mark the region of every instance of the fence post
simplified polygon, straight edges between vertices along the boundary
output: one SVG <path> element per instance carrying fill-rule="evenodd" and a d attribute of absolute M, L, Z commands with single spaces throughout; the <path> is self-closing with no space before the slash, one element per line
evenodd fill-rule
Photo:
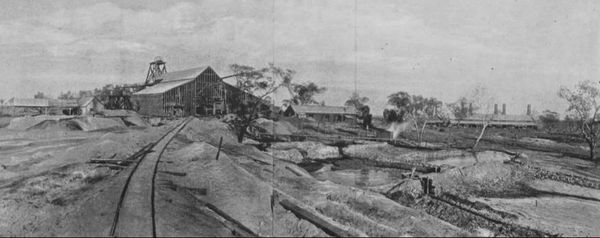
<path fill-rule="evenodd" d="M 216 158 L 217 161 L 218 159 L 220 154 L 222 143 L 222 139 L 224 138 L 220 137 L 220 139 L 217 153 Z"/>

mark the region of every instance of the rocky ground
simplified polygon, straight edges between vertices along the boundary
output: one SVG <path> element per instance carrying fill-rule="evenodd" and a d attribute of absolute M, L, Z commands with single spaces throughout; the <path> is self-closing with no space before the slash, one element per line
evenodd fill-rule
<path fill-rule="evenodd" d="M 263 143 L 247 139 L 241 145 L 228 125 L 215 119 L 193 119 L 168 146 L 157 169 L 156 220 L 157 236 L 474 236 L 541 236 L 554 235 L 577 236 L 597 236 L 600 232 L 596 222 L 600 204 L 600 180 L 598 169 L 593 162 L 570 156 L 585 152 L 577 141 L 557 139 L 531 132 L 509 134 L 500 130 L 491 130 L 476 150 L 464 149 L 473 139 L 469 131 L 428 129 L 422 138 L 443 145 L 442 149 L 426 150 L 394 146 L 384 143 L 357 141 L 353 144 L 327 144 L 316 140 L 297 142 L 275 142 Z M 114 112 L 99 118 L 23 118 L 7 120 L 0 129 L 0 234 L 11 236 L 108 236 L 119 193 L 125 181 L 127 168 L 107 167 L 87 162 L 96 159 L 126 158 L 166 133 L 175 123 L 164 121 L 147 122 L 129 112 Z M 301 121 L 277 122 L 262 120 L 257 124 L 267 131 L 279 133 L 319 133 L 325 135 L 360 135 L 357 128 L 345 128 L 341 125 L 315 125 Z M 407 140 L 415 140 L 409 130 L 400 135 Z M 302 130 L 294 126 L 304 122 Z M 217 151 L 222 137 L 222 150 Z"/>

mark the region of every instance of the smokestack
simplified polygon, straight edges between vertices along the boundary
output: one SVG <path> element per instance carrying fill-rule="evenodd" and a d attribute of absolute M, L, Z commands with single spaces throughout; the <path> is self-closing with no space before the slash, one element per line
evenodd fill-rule
<path fill-rule="evenodd" d="M 495 115 L 498 114 L 498 104 L 494 104 L 494 113 Z"/>
<path fill-rule="evenodd" d="M 470 103 L 469 106 L 469 115 L 473 115 L 473 110 L 472 103 Z"/>
<path fill-rule="evenodd" d="M 465 112 L 465 102 L 463 101 L 461 101 L 461 113 Z"/>
<path fill-rule="evenodd" d="M 527 115 L 530 116 L 531 114 L 531 106 L 529 103 L 527 106 Z"/>
<path fill-rule="evenodd" d="M 502 115 L 506 115 L 506 104 L 502 104 Z"/>

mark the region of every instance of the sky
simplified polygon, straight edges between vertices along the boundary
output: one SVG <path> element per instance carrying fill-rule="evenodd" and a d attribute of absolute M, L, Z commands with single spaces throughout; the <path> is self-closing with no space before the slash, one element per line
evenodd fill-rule
<path fill-rule="evenodd" d="M 404 0 L 302 0 L 176 1 L 36 0 L 0 0 L 0 84 L 0 98 L 32 97 L 38 90 L 55 97 L 62 91 L 92 89 L 106 84 L 144 83 L 149 61 L 160 55 L 167 63 L 167 71 L 173 71 L 202 66 L 212 66 L 222 77 L 229 74 L 228 65 L 235 63 L 263 67 L 269 62 L 297 71 L 294 82 L 314 82 L 329 89 L 316 99 L 330 105 L 342 105 L 355 89 L 362 95 L 369 97 L 372 110 L 377 115 L 385 108 L 388 94 L 401 91 L 437 98 L 445 102 L 453 102 L 477 88 L 485 88 L 497 104 L 507 103 L 507 114 L 523 114 L 530 103 L 536 113 L 548 109 L 563 113 L 567 104 L 556 94 L 561 86 L 573 87 L 580 80 L 600 81 L 599 16 L 600 1 L 516 0 Z M 285 95 L 280 93 L 274 96 L 277 103 L 284 99 Z"/>

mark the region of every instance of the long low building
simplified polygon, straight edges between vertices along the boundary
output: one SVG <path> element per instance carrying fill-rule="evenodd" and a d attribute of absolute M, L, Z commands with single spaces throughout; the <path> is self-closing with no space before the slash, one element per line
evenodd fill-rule
<path fill-rule="evenodd" d="M 78 115 L 80 114 L 85 115 L 90 113 L 93 111 L 98 111 L 103 109 L 103 106 L 99 100 L 94 96 L 77 99 L 59 99 L 37 98 L 11 98 L 3 103 L 0 108 L 1 113 L 14 116 L 47 114 L 60 115 L 66 114 L 67 115 Z"/>
<path fill-rule="evenodd" d="M 455 118 L 450 120 L 451 124 L 459 125 L 464 126 L 481 126 L 487 123 L 488 126 L 497 127 L 511 127 L 534 128 L 538 127 L 537 121 L 531 116 L 527 115 L 514 115 L 492 114 L 475 114 L 467 117 L 463 119 L 457 119 Z"/>
<path fill-rule="evenodd" d="M 347 121 L 355 121 L 357 114 L 355 107 L 330 106 L 310 105 L 290 105 L 284 112 L 284 116 L 291 117 L 293 116 L 303 118 L 313 118 L 320 121 L 338 122 Z"/>
<path fill-rule="evenodd" d="M 230 113 L 235 102 L 232 98 L 237 97 L 244 97 L 240 100 L 246 100 L 250 97 L 254 97 L 223 81 L 219 75 L 210 67 L 198 67 L 186 70 L 169 72 L 159 76 L 156 80 L 157 83 L 132 94 L 131 100 L 134 108 L 139 114 L 147 116 L 178 116 L 201 115 L 216 115 Z"/>

